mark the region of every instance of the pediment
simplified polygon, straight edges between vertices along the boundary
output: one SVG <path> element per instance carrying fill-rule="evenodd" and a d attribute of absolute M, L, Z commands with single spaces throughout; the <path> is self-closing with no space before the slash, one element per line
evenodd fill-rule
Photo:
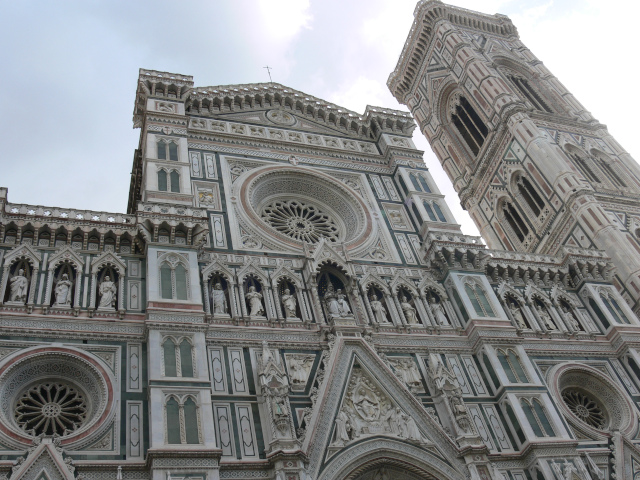
<path fill-rule="evenodd" d="M 333 347 L 329 364 L 333 366 L 324 379 L 318 393 L 318 401 L 315 406 L 308 425 L 303 448 L 309 459 L 309 471 L 313 478 L 320 478 L 318 474 L 335 464 L 336 460 L 352 450 L 361 450 L 365 444 L 374 446 L 378 443 L 401 446 L 405 450 L 410 449 L 419 453 L 418 457 L 428 459 L 428 463 L 439 468 L 443 478 L 463 478 L 464 464 L 458 460 L 459 450 L 440 425 L 427 413 L 422 404 L 407 388 L 362 338 L 338 337 Z"/>
<path fill-rule="evenodd" d="M 40 261 L 40 257 L 33 247 L 31 245 L 23 244 L 15 247 L 6 255 L 5 260 L 5 265 L 11 265 L 15 259 L 25 259 L 29 261 L 33 267 L 39 265 Z"/>
<path fill-rule="evenodd" d="M 226 266 L 217 260 L 210 263 L 202 268 L 202 276 L 207 282 L 209 278 L 215 274 L 222 274 L 229 281 L 233 284 L 235 284 L 235 274 Z"/>
<path fill-rule="evenodd" d="M 366 291 L 371 284 L 379 288 L 386 294 L 390 294 L 389 288 L 387 283 L 383 279 L 378 276 L 374 274 L 369 272 L 361 279 L 359 279 L 359 283 L 363 286 Z"/>
<path fill-rule="evenodd" d="M 91 263 L 91 267 L 92 273 L 96 273 L 102 267 L 106 265 L 110 265 L 114 266 L 120 275 L 123 275 L 126 270 L 126 264 L 116 255 L 112 252 L 104 252 L 93 260 Z"/>
<path fill-rule="evenodd" d="M 314 263 L 314 270 L 319 270 L 324 264 L 331 263 L 336 265 L 348 275 L 351 275 L 351 270 L 345 260 L 344 253 L 341 255 L 336 248 L 327 242 L 322 238 L 311 255 Z"/>
<path fill-rule="evenodd" d="M 288 110 L 286 112 L 292 120 L 285 122 L 275 122 L 270 120 L 268 115 L 270 111 L 278 109 L 267 108 L 248 112 L 232 113 L 216 115 L 215 119 L 233 122 L 258 124 L 268 128 L 281 128 L 295 130 L 303 130 L 311 133 L 329 135 L 337 135 L 344 136 L 344 129 L 334 128 L 314 121 Z M 369 137 L 358 135 L 363 140 L 371 140 Z"/>
<path fill-rule="evenodd" d="M 49 270 L 55 269 L 60 263 L 64 262 L 68 262 L 75 265 L 78 270 L 81 270 L 84 264 L 84 260 L 77 252 L 67 245 L 56 251 L 54 255 L 50 258 L 49 263 Z"/>
<path fill-rule="evenodd" d="M 10 480 L 76 480 L 72 472 L 73 467 L 65 462 L 62 453 L 62 449 L 50 438 L 40 438 L 41 443 L 30 448 L 26 458 L 14 468 Z"/>

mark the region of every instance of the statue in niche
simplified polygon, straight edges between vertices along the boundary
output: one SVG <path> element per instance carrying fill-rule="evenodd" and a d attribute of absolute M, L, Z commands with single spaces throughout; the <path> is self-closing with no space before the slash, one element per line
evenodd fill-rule
<path fill-rule="evenodd" d="M 419 324 L 418 320 L 416 310 L 409 302 L 406 296 L 402 295 L 400 298 L 400 305 L 408 324 Z"/>
<path fill-rule="evenodd" d="M 517 304 L 509 300 L 508 305 L 510 311 L 516 323 L 516 324 L 519 329 L 526 329 L 528 328 L 525 322 L 522 310 Z"/>
<path fill-rule="evenodd" d="M 249 286 L 249 292 L 245 296 L 250 308 L 249 316 L 264 316 L 264 309 L 262 301 L 262 294 L 256 291 L 256 286 Z"/>
<path fill-rule="evenodd" d="M 226 297 L 225 293 L 220 282 L 216 282 L 211 293 L 212 302 L 213 306 L 213 315 L 226 315 L 228 312 Z"/>
<path fill-rule="evenodd" d="M 571 328 L 575 331 L 581 331 L 582 329 L 580 324 L 577 319 L 573 310 L 567 305 L 563 302 L 560 302 L 560 308 L 564 318 L 570 324 Z"/>
<path fill-rule="evenodd" d="M 335 290 L 332 284 L 329 282 L 324 298 L 327 309 L 331 318 L 336 317 L 346 317 L 351 315 L 351 311 L 345 295 L 343 294 L 341 289 Z"/>
<path fill-rule="evenodd" d="M 385 324 L 389 323 L 387 316 L 387 311 L 382 303 L 375 294 L 372 293 L 370 297 L 370 305 L 374 315 L 376 321 L 381 324 Z"/>
<path fill-rule="evenodd" d="M 114 282 L 111 281 L 109 276 L 107 275 L 101 283 L 99 287 L 100 299 L 99 304 L 99 308 L 108 309 L 112 309 L 115 307 L 117 288 Z"/>
<path fill-rule="evenodd" d="M 55 299 L 54 306 L 63 306 L 68 307 L 71 303 L 71 288 L 73 283 L 69 279 L 68 274 L 64 273 L 61 278 L 57 283 L 54 291 Z"/>
<path fill-rule="evenodd" d="M 431 295 L 429 304 L 432 314 L 439 326 L 449 326 L 450 324 L 445 313 L 444 308 L 442 302 L 437 300 L 434 296 Z"/>
<path fill-rule="evenodd" d="M 349 417 L 345 411 L 341 410 L 338 414 L 335 422 L 336 428 L 336 438 L 333 444 L 336 445 L 341 446 L 345 443 L 351 441 L 350 433 L 352 429 Z"/>
<path fill-rule="evenodd" d="M 422 380 L 416 364 L 412 359 L 406 358 L 401 358 L 399 359 L 389 358 L 395 370 L 404 383 L 413 389 L 422 387 Z"/>
<path fill-rule="evenodd" d="M 24 270 L 19 268 L 17 275 L 15 275 L 9 280 L 10 290 L 9 301 L 14 302 L 26 303 L 27 297 L 28 284 L 28 280 L 24 274 Z"/>
<path fill-rule="evenodd" d="M 546 308 L 539 303 L 536 302 L 535 305 L 539 318 L 540 318 L 545 326 L 549 330 L 557 330 L 557 327 L 551 318 L 549 313 Z"/>
<path fill-rule="evenodd" d="M 289 289 L 285 289 L 284 293 L 281 297 L 282 304 L 284 308 L 285 318 L 297 318 L 296 311 L 297 301 L 294 295 L 291 294 Z"/>

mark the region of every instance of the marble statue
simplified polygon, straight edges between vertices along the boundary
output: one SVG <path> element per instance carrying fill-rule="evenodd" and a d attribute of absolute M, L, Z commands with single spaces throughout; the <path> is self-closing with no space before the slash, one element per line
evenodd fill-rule
<path fill-rule="evenodd" d="M 445 313 L 444 308 L 441 302 L 436 302 L 434 299 L 434 302 L 430 304 L 431 311 L 438 325 L 443 326 L 449 326 L 450 324 Z"/>
<path fill-rule="evenodd" d="M 574 331 L 581 331 L 582 329 L 580 324 L 577 319 L 573 310 L 568 307 L 561 302 L 560 306 L 564 317 Z"/>
<path fill-rule="evenodd" d="M 28 280 L 24 274 L 24 270 L 19 268 L 17 275 L 14 275 L 9 281 L 10 286 L 10 290 L 9 301 L 14 302 L 26 303 L 27 298 Z"/>
<path fill-rule="evenodd" d="M 351 315 L 351 311 L 345 295 L 343 294 L 341 289 L 334 290 L 333 284 L 329 283 L 324 298 L 327 309 L 331 318 L 336 317 L 346 317 Z"/>
<path fill-rule="evenodd" d="M 341 410 L 338 414 L 335 422 L 336 428 L 336 436 L 334 444 L 338 445 L 342 445 L 350 440 L 349 432 L 351 428 L 350 421 L 348 416 L 346 412 Z"/>
<path fill-rule="evenodd" d="M 109 276 L 107 275 L 101 283 L 99 287 L 100 300 L 99 303 L 99 308 L 107 308 L 112 309 L 115 307 L 117 288 L 114 282 L 111 281 Z"/>
<path fill-rule="evenodd" d="M 377 296 L 372 294 L 370 297 L 370 305 L 373 312 L 374 317 L 377 322 L 382 324 L 389 323 L 387 319 L 387 310 Z"/>
<path fill-rule="evenodd" d="M 64 273 L 61 278 L 57 283 L 54 291 L 55 299 L 54 306 L 70 306 L 71 302 L 71 288 L 73 283 L 68 279 L 68 274 Z"/>
<path fill-rule="evenodd" d="M 401 436 L 409 440 L 418 441 L 422 441 L 422 436 L 420 432 L 414 419 L 410 416 L 403 412 L 401 415 L 401 420 L 400 424 Z"/>
<path fill-rule="evenodd" d="M 390 359 L 395 370 L 404 383 L 411 387 L 422 387 L 422 380 L 417 367 L 414 361 L 408 358 L 392 359 Z"/>
<path fill-rule="evenodd" d="M 306 355 L 304 356 L 288 356 L 287 362 L 289 367 L 291 383 L 294 385 L 306 385 L 314 359 L 314 355 Z"/>
<path fill-rule="evenodd" d="M 220 282 L 217 282 L 214 286 L 211 294 L 213 306 L 213 315 L 224 315 L 228 313 L 228 311 L 225 293 Z"/>
<path fill-rule="evenodd" d="M 249 286 L 249 292 L 244 296 L 249 304 L 250 309 L 249 316 L 264 316 L 264 309 L 262 301 L 262 294 L 256 291 L 256 286 Z"/>
<path fill-rule="evenodd" d="M 297 318 L 296 311 L 297 301 L 294 295 L 291 294 L 289 289 L 285 289 L 284 293 L 281 297 L 282 304 L 284 308 L 285 318 Z"/>
<path fill-rule="evenodd" d="M 535 307 L 540 318 L 548 330 L 557 330 L 557 327 L 553 321 L 547 309 L 538 303 L 535 303 Z"/>
<path fill-rule="evenodd" d="M 526 329 L 528 328 L 524 320 L 523 314 L 520 307 L 515 304 L 511 302 L 508 302 L 509 309 L 516 323 L 518 328 L 522 329 Z"/>
<path fill-rule="evenodd" d="M 400 298 L 400 305 L 404 314 L 408 324 L 419 324 L 417 317 L 416 310 L 408 301 L 406 296 L 402 295 Z"/>

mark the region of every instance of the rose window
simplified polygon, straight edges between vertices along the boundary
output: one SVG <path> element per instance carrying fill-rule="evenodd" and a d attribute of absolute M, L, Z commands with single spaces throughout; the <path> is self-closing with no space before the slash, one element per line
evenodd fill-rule
<path fill-rule="evenodd" d="M 267 223 L 280 232 L 294 239 L 311 243 L 317 243 L 322 237 L 332 242 L 337 242 L 339 238 L 339 228 L 331 217 L 314 206 L 297 200 L 289 200 L 287 201 L 275 201 L 263 208 L 262 217 Z"/>
<path fill-rule="evenodd" d="M 562 398 L 564 402 L 573 414 L 577 416 L 582 421 L 593 427 L 601 430 L 605 428 L 607 423 L 606 416 L 604 412 L 595 400 L 583 392 L 575 390 L 565 390 L 562 394 Z"/>
<path fill-rule="evenodd" d="M 19 426 L 28 433 L 36 436 L 41 435 L 58 435 L 63 436 L 80 428 L 87 418 L 88 410 L 84 396 L 79 390 L 71 386 L 56 382 L 35 385 L 24 392 L 17 402 L 15 409 L 15 419 Z"/>

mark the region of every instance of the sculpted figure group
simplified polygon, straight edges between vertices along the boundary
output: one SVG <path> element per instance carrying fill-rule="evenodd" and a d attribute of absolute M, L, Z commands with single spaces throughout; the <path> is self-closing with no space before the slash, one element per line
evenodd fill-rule
<path fill-rule="evenodd" d="M 346 296 L 341 289 L 334 290 L 334 286 L 329 282 L 324 298 L 327 310 L 331 318 L 338 317 L 348 317 L 352 316 L 351 310 L 349 304 L 346 299 Z"/>

